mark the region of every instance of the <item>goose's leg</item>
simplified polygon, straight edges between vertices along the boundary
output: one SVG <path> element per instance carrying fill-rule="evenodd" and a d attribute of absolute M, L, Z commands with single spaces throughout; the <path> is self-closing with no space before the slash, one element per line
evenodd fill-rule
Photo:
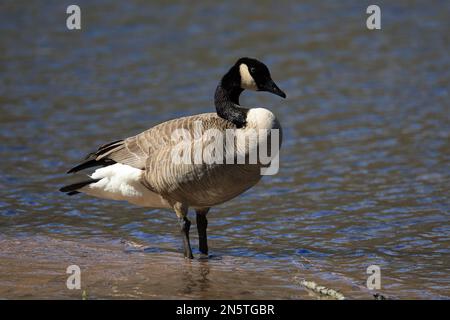
<path fill-rule="evenodd" d="M 189 232 L 191 223 L 189 219 L 186 217 L 182 217 L 184 218 L 179 218 L 180 230 L 182 235 L 184 248 L 184 257 L 186 258 L 193 259 L 193 256 L 190 244 L 189 236 Z"/>
<path fill-rule="evenodd" d="M 191 223 L 189 219 L 187 218 L 188 208 L 187 206 L 181 203 L 177 203 L 174 205 L 174 209 L 177 215 L 179 220 L 180 230 L 183 240 L 184 250 L 184 254 L 185 258 L 193 259 L 193 256 L 190 244 L 189 237 L 189 232 Z"/>
<path fill-rule="evenodd" d="M 206 216 L 209 210 L 209 208 L 203 208 L 205 209 L 200 209 L 196 210 L 196 220 L 199 239 L 199 249 L 201 253 L 202 254 L 207 256 L 208 255 L 207 234 L 207 227 L 208 223 L 207 218 Z"/>

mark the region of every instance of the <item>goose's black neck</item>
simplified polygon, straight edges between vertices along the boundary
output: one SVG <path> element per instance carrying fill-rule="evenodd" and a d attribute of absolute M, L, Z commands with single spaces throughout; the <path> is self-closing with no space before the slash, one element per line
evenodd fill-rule
<path fill-rule="evenodd" d="M 222 118 L 232 122 L 239 128 L 246 126 L 246 120 L 248 109 L 239 106 L 239 97 L 243 90 L 240 86 L 228 86 L 224 85 L 222 81 L 217 87 L 215 94 L 215 105 L 217 114 Z"/>

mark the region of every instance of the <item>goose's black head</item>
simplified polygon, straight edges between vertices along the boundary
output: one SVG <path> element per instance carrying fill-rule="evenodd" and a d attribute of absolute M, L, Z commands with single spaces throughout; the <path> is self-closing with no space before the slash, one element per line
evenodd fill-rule
<path fill-rule="evenodd" d="M 272 93 L 281 97 L 286 98 L 286 94 L 278 87 L 272 79 L 269 70 L 265 64 L 253 58 L 244 57 L 239 59 L 226 75 L 222 79 L 222 87 L 238 87 L 243 90 L 245 89 L 257 91 L 266 91 Z"/>

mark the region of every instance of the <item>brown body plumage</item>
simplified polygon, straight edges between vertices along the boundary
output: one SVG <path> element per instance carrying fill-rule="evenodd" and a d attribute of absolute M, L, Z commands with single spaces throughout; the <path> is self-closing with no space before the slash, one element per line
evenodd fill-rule
<path fill-rule="evenodd" d="M 190 223 L 187 217 L 187 211 L 190 206 L 196 209 L 200 240 L 200 252 L 207 254 L 206 235 L 206 214 L 210 207 L 227 201 L 237 196 L 253 186 L 261 179 L 261 166 L 259 162 L 251 164 L 226 164 L 228 151 L 224 150 L 222 163 L 194 162 L 195 143 L 203 141 L 202 151 L 208 146 L 208 141 L 204 141 L 203 135 L 212 130 L 215 140 L 223 139 L 223 145 L 227 144 L 225 130 L 234 130 L 235 137 L 246 137 L 252 129 L 281 129 L 279 122 L 269 110 L 260 108 L 246 109 L 239 106 L 238 98 L 243 89 L 250 86 L 254 89 L 270 91 L 281 96 L 286 96 L 272 81 L 266 67 L 256 60 L 245 58 L 238 61 L 223 79 L 216 92 L 216 103 L 217 113 L 207 113 L 175 119 L 157 125 L 137 135 L 101 146 L 97 151 L 89 154 L 85 161 L 68 172 L 75 172 L 95 166 L 102 166 L 91 175 L 91 180 L 61 188 L 70 195 L 81 192 L 98 197 L 117 200 L 125 200 L 138 205 L 159 208 L 173 208 L 180 220 L 185 250 L 185 256 L 192 257 L 188 236 Z M 173 159 L 173 151 L 179 141 L 172 137 L 177 130 L 182 130 L 191 137 L 191 163 L 176 163 Z M 249 150 L 241 144 L 236 151 L 247 158 Z M 250 70 L 259 67 L 260 76 L 256 72 L 251 75 L 248 68 L 253 65 Z M 238 77 L 240 81 L 237 86 L 233 77 Z M 236 140 L 232 146 L 240 145 Z"/>

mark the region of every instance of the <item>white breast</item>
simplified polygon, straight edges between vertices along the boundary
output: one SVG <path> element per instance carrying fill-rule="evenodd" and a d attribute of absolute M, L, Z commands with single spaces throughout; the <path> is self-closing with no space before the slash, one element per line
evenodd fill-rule
<path fill-rule="evenodd" d="M 258 155 L 258 146 L 267 145 L 271 138 L 281 137 L 281 132 L 274 133 L 273 130 L 281 129 L 278 120 L 272 112 L 264 108 L 253 108 L 248 111 L 246 119 L 246 126 L 236 130 L 236 135 L 237 139 L 236 146 L 236 153 L 241 156 L 248 154 Z"/>
<path fill-rule="evenodd" d="M 276 123 L 277 123 L 275 115 L 269 110 L 264 108 L 252 108 L 248 111 L 246 119 L 247 123 L 246 127 L 250 128 L 259 129 L 272 129 L 276 128 Z"/>

